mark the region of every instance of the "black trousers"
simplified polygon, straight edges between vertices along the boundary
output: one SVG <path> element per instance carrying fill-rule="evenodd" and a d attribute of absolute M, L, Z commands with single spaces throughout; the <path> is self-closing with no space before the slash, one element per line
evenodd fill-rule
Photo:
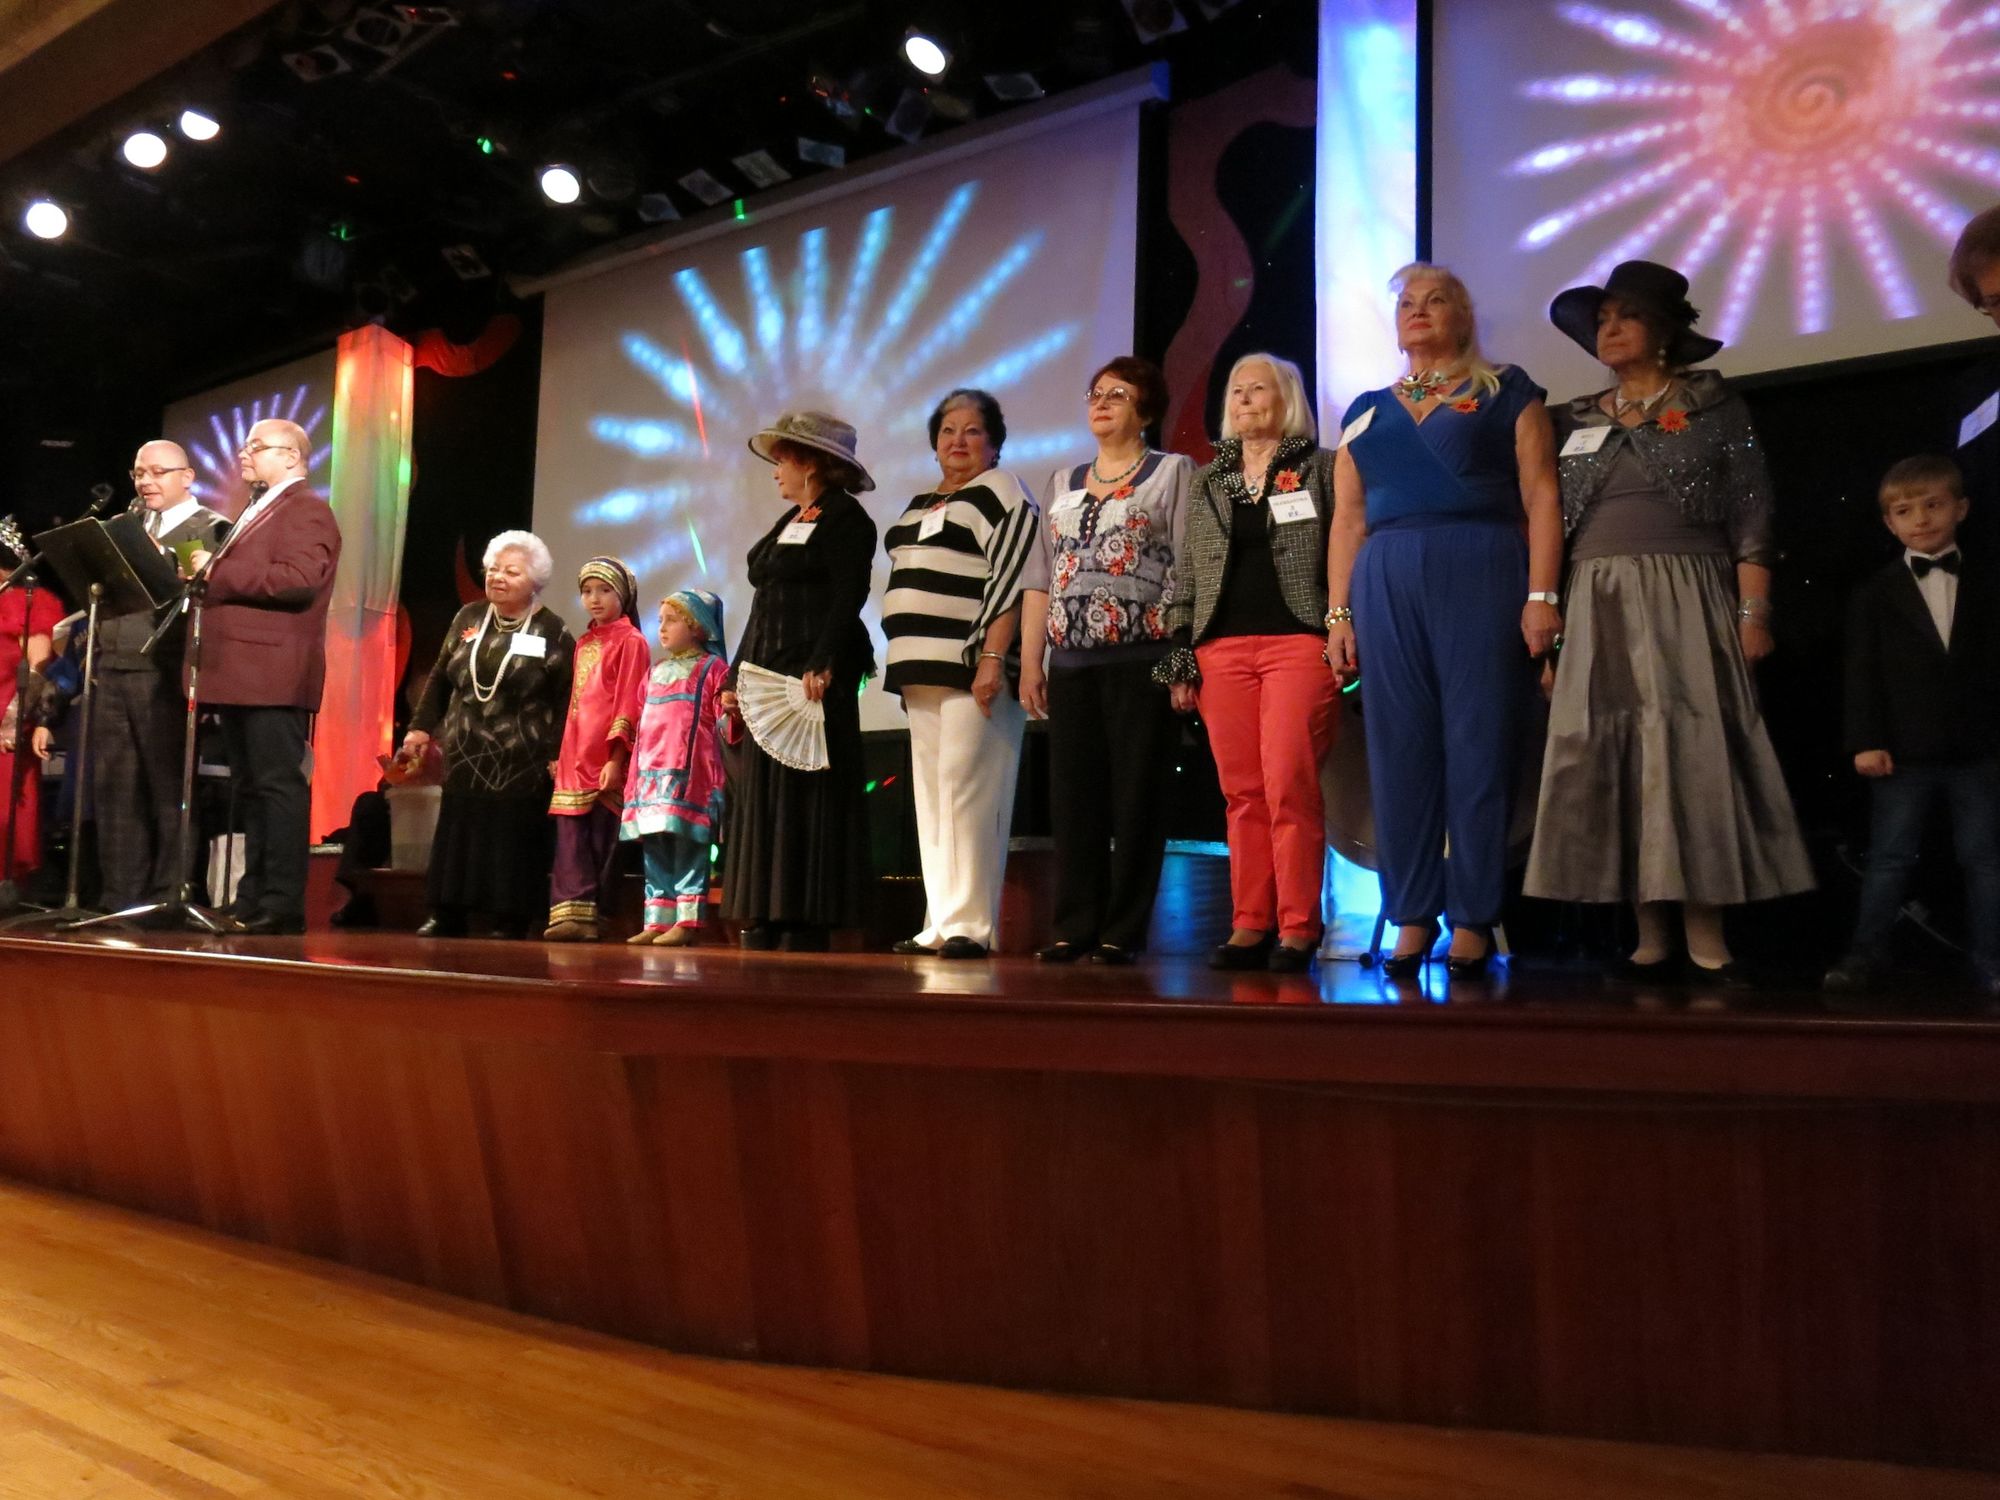
<path fill-rule="evenodd" d="M 1166 835 L 1166 798 L 1180 725 L 1165 688 L 1151 681 L 1152 661 L 1141 659 L 1078 667 L 1052 667 L 1048 677 L 1051 807 L 1056 873 L 1054 933 L 1058 940 L 1089 946 L 1103 943 L 1136 950 L 1145 946 L 1160 878 Z"/>
<path fill-rule="evenodd" d="M 91 778 L 102 885 L 101 903 L 114 912 L 147 902 L 171 900 L 177 894 L 182 866 L 178 824 L 184 749 L 185 703 L 172 677 L 151 667 L 143 671 L 103 670 L 98 674 L 92 711 Z"/>
<path fill-rule="evenodd" d="M 309 847 L 310 791 L 304 765 L 310 716 L 302 709 L 229 705 L 219 707 L 228 761 L 245 838 L 245 868 L 231 909 L 242 918 L 266 914 L 303 921 Z"/>

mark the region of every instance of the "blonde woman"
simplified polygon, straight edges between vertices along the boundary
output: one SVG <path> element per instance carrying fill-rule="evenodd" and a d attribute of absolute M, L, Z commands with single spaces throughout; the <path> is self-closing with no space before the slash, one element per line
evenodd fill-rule
<path fill-rule="evenodd" d="M 1241 357 L 1231 370 L 1215 459 L 1193 476 L 1178 587 L 1167 620 L 1179 646 L 1154 672 L 1170 685 L 1174 708 L 1202 712 L 1225 798 L 1233 915 L 1232 931 L 1209 959 L 1215 968 L 1300 972 L 1308 968 L 1320 938 L 1325 841 L 1320 765 L 1332 744 L 1335 689 L 1323 659 L 1327 534 L 1333 512 L 1332 455 L 1317 445 L 1317 429 L 1297 366 L 1270 354 Z"/>
<path fill-rule="evenodd" d="M 1562 624 L 1556 608 L 1563 533 L 1551 425 L 1544 391 L 1516 367 L 1493 367 L 1479 353 L 1471 299 L 1461 280 L 1442 267 L 1417 262 L 1395 276 L 1397 332 L 1408 371 L 1390 386 L 1356 398 L 1345 414 L 1335 465 L 1336 512 L 1328 558 L 1327 652 L 1338 681 L 1366 668 L 1364 717 L 1385 912 L 1400 929 L 1386 972 L 1408 978 L 1420 971 L 1446 913 L 1453 929 L 1448 965 L 1454 977 L 1474 977 L 1485 969 L 1503 896 L 1507 823 L 1532 660 L 1550 651 Z"/>

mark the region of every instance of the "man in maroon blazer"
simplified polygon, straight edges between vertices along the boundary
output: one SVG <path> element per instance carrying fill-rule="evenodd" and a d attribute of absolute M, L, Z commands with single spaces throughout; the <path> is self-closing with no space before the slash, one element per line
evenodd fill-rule
<path fill-rule="evenodd" d="M 254 424 L 240 453 L 241 474 L 251 484 L 252 502 L 214 553 L 195 553 L 190 565 L 206 577 L 199 687 L 201 703 L 218 709 L 245 831 L 245 870 L 231 910 L 247 931 L 259 935 L 303 932 L 311 802 L 306 762 L 310 718 L 319 708 L 324 680 L 326 619 L 342 544 L 339 528 L 327 503 L 304 486 L 312 449 L 309 435 L 294 422 L 272 419 Z"/>

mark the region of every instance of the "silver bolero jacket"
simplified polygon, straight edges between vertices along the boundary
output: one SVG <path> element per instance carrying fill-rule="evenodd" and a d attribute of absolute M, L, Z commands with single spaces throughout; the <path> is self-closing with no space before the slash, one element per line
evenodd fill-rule
<path fill-rule="evenodd" d="M 1685 519 L 1726 529 L 1736 561 L 1770 565 L 1775 556 L 1771 522 L 1773 496 L 1763 448 L 1754 431 L 1745 402 L 1713 370 L 1696 370 L 1684 375 L 1680 387 L 1650 420 L 1629 429 L 1619 424 L 1599 406 L 1602 392 L 1578 398 L 1553 410 L 1558 454 L 1576 430 L 1607 425 L 1612 431 L 1597 450 L 1558 459 L 1565 537 L 1573 534 L 1589 506 L 1599 497 L 1616 456 L 1629 446 L 1651 479 L 1678 504 Z"/>

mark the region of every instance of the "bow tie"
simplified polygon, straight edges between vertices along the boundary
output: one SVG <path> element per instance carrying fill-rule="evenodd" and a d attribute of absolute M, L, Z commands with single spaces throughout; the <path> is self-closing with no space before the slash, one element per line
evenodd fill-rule
<path fill-rule="evenodd" d="M 1934 568 L 1955 575 L 1960 571 L 1961 555 L 1956 548 L 1935 558 L 1914 555 L 1909 560 L 1910 569 L 1917 580 L 1923 580 Z"/>

